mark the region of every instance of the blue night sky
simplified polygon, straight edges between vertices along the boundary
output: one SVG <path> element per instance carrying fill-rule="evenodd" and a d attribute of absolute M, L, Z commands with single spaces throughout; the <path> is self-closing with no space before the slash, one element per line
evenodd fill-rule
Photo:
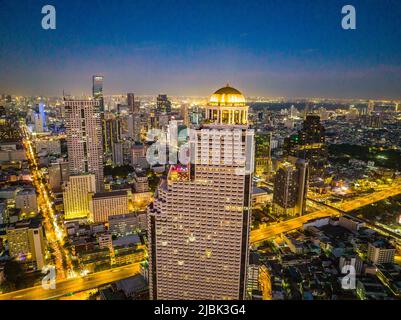
<path fill-rule="evenodd" d="M 132 92 L 139 94 L 207 95 L 228 81 L 247 95 L 302 97 L 375 98 L 401 98 L 401 1 L 397 0 L 291 0 L 231 1 L 187 0 L 84 0 L 48 0 L 44 1 L 0 0 L 0 93 L 47 95 L 60 95 L 63 89 L 72 94 L 91 93 L 91 75 L 97 73 L 105 75 L 104 94 Z M 52 31 L 41 29 L 41 7 L 47 4 L 55 5 L 57 12 L 57 29 Z M 341 7 L 347 4 L 355 5 L 357 15 L 357 30 L 346 30 L 341 29 Z"/>

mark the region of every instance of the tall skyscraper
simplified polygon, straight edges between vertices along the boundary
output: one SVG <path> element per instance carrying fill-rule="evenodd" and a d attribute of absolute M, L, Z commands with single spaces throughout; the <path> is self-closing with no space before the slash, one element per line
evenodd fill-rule
<path fill-rule="evenodd" d="M 135 97 L 134 93 L 127 93 L 127 104 L 130 108 L 130 111 L 133 112 L 134 112 L 133 108 L 134 108 Z"/>
<path fill-rule="evenodd" d="M 304 213 L 306 206 L 306 201 L 308 185 L 308 166 L 305 160 L 300 159 L 290 158 L 291 162 L 284 162 L 280 164 L 275 176 L 274 184 L 273 203 L 273 209 L 276 214 L 283 215 L 292 215 L 290 216 L 301 215 Z"/>
<path fill-rule="evenodd" d="M 171 113 L 171 102 L 168 98 L 166 94 L 159 94 L 157 98 L 157 102 L 156 109 L 157 113 Z"/>
<path fill-rule="evenodd" d="M 375 105 L 374 101 L 370 100 L 369 100 L 367 109 L 368 115 L 372 114 L 375 110 Z"/>
<path fill-rule="evenodd" d="M 136 102 L 134 93 L 127 93 L 127 104 L 129 108 L 129 112 L 133 114 L 138 114 L 140 110 L 140 101 L 137 101 Z"/>
<path fill-rule="evenodd" d="M 93 80 L 92 85 L 92 90 L 93 98 L 97 100 L 99 100 L 99 106 L 100 112 L 104 112 L 104 106 L 103 87 L 103 80 L 104 80 L 103 76 L 95 75 L 94 75 L 92 79 Z"/>
<path fill-rule="evenodd" d="M 256 149 L 255 156 L 255 175 L 264 180 L 268 179 L 272 168 L 271 151 L 271 140 L 272 136 L 270 132 L 266 134 L 260 134 L 256 136 L 255 151 Z"/>
<path fill-rule="evenodd" d="M 228 86 L 214 92 L 206 108 L 206 121 L 201 129 L 191 131 L 189 142 L 191 163 L 187 165 L 171 165 L 167 179 L 162 181 L 157 191 L 154 203 L 148 208 L 149 269 L 150 293 L 151 299 L 241 299 L 245 298 L 248 257 L 251 196 L 254 149 L 254 132 L 248 128 L 247 122 L 248 108 L 243 95 L 237 90 Z"/>
<path fill-rule="evenodd" d="M 96 190 L 99 191 L 103 190 L 103 157 L 101 119 L 98 110 L 99 100 L 64 100 L 65 107 L 66 119 L 65 123 L 66 127 L 68 154 L 70 175 L 79 175 L 87 173 L 93 173 L 96 178 Z"/>
<path fill-rule="evenodd" d="M 122 137 L 122 120 L 121 118 L 112 116 L 112 117 L 104 120 L 104 129 L 105 127 L 103 139 L 105 148 L 104 147 L 104 152 L 108 154 L 112 154 L 113 153 L 113 149 L 114 143 L 121 141 Z"/>
<path fill-rule="evenodd" d="M 327 164 L 328 156 L 327 146 L 325 144 L 325 127 L 321 124 L 319 115 L 307 115 L 305 120 L 304 120 L 302 129 L 297 132 L 299 134 L 293 135 L 285 140 L 285 150 L 287 155 L 307 160 L 310 170 L 310 175 L 314 178 L 323 176 L 325 168 Z"/>

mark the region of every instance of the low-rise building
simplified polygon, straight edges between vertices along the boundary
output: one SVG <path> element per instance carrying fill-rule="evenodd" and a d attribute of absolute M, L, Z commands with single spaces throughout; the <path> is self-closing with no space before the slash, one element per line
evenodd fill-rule
<path fill-rule="evenodd" d="M 396 248 L 386 240 L 382 239 L 368 244 L 367 256 L 368 260 L 375 264 L 393 263 L 394 261 L 395 254 Z"/>
<path fill-rule="evenodd" d="M 107 222 L 110 216 L 125 214 L 129 212 L 128 199 L 128 195 L 127 191 L 114 191 L 108 192 L 98 193 L 94 194 L 90 202 L 90 220 L 96 223 L 99 222 Z"/>
<path fill-rule="evenodd" d="M 32 265 L 34 269 L 41 270 L 45 264 L 45 238 L 41 222 L 37 220 L 27 220 L 8 225 L 6 231 L 10 256 L 19 261 L 25 262 Z"/>

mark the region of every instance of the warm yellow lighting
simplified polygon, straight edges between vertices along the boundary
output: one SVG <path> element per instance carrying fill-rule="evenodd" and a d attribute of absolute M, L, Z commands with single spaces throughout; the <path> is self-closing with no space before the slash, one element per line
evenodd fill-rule
<path fill-rule="evenodd" d="M 245 103 L 245 98 L 241 92 L 236 89 L 231 87 L 228 84 L 227 86 L 222 88 L 218 90 L 210 97 L 209 104 L 214 105 L 244 105 Z"/>

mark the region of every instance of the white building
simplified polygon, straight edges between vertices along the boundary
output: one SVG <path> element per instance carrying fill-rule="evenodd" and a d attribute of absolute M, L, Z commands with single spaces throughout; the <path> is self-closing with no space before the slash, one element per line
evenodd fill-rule
<path fill-rule="evenodd" d="M 244 299 L 246 294 L 251 196 L 254 148 L 254 132 L 248 128 L 247 122 L 248 108 L 245 103 L 245 97 L 237 90 L 228 86 L 214 92 L 206 108 L 206 122 L 200 130 L 193 130 L 190 139 L 190 150 L 191 162 L 189 166 L 179 165 L 170 167 L 168 179 L 163 180 L 157 191 L 155 200 L 148 210 L 148 226 L 149 280 L 150 298 L 158 299 Z"/>

